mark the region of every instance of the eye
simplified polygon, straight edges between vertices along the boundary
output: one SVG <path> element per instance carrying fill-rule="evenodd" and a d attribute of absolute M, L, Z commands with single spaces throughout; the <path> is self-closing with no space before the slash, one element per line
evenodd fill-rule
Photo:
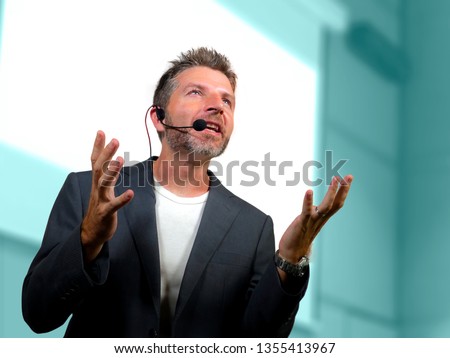
<path fill-rule="evenodd" d="M 226 98 L 224 98 L 223 101 L 227 106 L 232 107 L 232 101 L 230 99 Z"/>
<path fill-rule="evenodd" d="M 190 91 L 189 90 L 188 94 L 200 95 L 203 93 L 198 89 L 194 89 Z"/>

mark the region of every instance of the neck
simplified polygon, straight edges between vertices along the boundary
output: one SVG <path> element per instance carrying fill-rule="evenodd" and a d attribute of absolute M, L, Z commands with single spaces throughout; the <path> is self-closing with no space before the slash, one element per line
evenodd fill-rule
<path fill-rule="evenodd" d="M 193 153 L 171 152 L 163 150 L 157 161 L 153 163 L 153 172 L 155 179 L 169 191 L 177 195 L 187 197 L 193 197 L 201 195 L 205 193 L 209 190 L 209 178 L 207 171 L 209 165 L 210 159 L 200 158 Z"/>

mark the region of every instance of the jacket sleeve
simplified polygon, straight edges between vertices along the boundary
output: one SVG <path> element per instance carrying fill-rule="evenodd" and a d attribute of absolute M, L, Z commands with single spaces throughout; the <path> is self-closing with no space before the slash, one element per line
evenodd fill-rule
<path fill-rule="evenodd" d="M 266 221 L 263 228 L 255 257 L 254 270 L 254 275 L 249 292 L 249 297 L 242 325 L 245 336 L 254 337 L 287 337 L 291 332 L 299 306 L 300 301 L 304 296 L 308 285 L 309 277 L 309 267 L 306 271 L 304 276 L 295 280 L 288 288 L 282 286 L 274 260 L 274 244 L 273 223 L 271 218 L 267 217 Z"/>
<path fill-rule="evenodd" d="M 105 283 L 109 268 L 108 248 L 106 244 L 96 260 L 88 266 L 84 265 L 80 231 L 81 223 L 88 204 L 91 179 L 90 171 L 76 174 L 72 173 L 68 176 L 53 206 L 47 225 L 41 247 L 31 264 L 28 272 L 24 280 L 22 292 L 22 307 L 23 317 L 32 330 L 38 333 L 48 332 L 61 326 L 74 311 L 92 287 Z M 83 192 L 81 188 L 88 189 Z"/>

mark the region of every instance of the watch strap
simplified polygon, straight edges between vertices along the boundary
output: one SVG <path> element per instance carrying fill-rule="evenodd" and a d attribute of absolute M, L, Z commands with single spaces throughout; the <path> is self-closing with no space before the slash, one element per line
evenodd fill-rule
<path fill-rule="evenodd" d="M 282 257 L 279 254 L 279 250 L 277 250 L 274 256 L 274 261 L 276 266 L 289 275 L 297 277 L 302 277 L 305 273 L 305 269 L 309 264 L 309 258 L 306 256 L 302 256 L 299 261 L 295 264 L 292 263 L 286 260 Z"/>

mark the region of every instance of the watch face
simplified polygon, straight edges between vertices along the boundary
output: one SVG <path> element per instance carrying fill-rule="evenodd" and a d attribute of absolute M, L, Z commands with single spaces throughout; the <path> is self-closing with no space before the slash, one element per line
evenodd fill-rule
<path fill-rule="evenodd" d="M 302 268 L 303 268 L 309 264 L 309 261 L 307 257 L 303 256 L 297 265 L 301 267 Z"/>

